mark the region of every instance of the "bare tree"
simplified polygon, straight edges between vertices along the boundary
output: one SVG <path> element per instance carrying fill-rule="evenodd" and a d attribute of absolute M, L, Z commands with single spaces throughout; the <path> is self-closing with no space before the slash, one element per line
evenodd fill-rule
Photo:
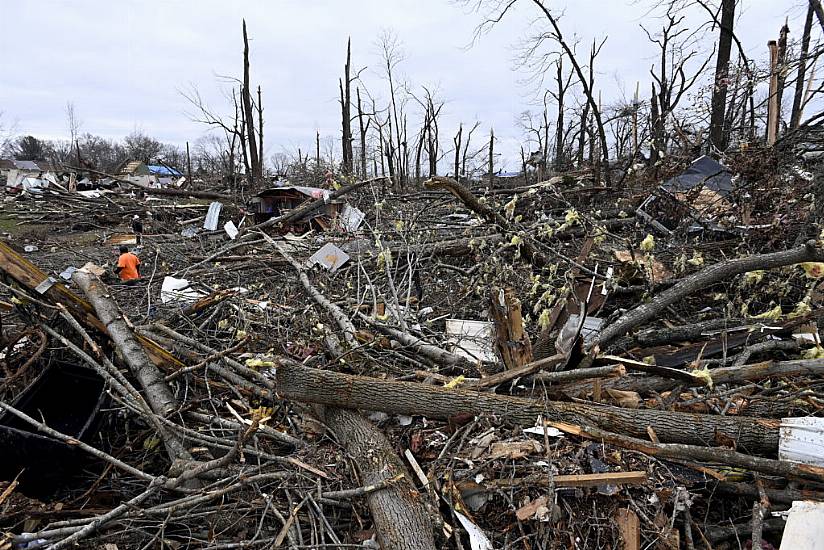
<path fill-rule="evenodd" d="M 556 138 L 555 163 L 555 168 L 558 172 L 563 168 L 565 161 L 564 149 L 565 133 L 565 120 L 564 115 L 565 103 L 564 99 L 572 80 L 573 74 L 571 71 L 564 80 L 563 69 L 563 58 L 558 58 L 556 62 L 556 78 L 557 92 L 550 92 L 556 101 L 557 105 Z"/>
<path fill-rule="evenodd" d="M 577 155 L 577 163 L 579 167 L 583 165 L 585 143 L 589 137 L 590 147 L 590 162 L 594 162 L 592 155 L 592 137 L 591 126 L 589 122 L 591 105 L 588 99 L 585 99 L 584 106 L 581 114 L 580 123 L 580 130 Z M 587 65 L 588 71 L 587 82 L 590 89 L 594 88 L 594 66 L 596 58 L 605 44 L 605 39 L 598 44 L 593 40 L 590 50 L 589 57 L 589 61 Z"/>
<path fill-rule="evenodd" d="M 219 165 L 226 183 L 232 188 L 236 187 L 239 168 L 237 164 L 238 153 L 245 151 L 242 112 L 237 100 L 236 90 L 233 86 L 230 95 L 228 91 L 223 93 L 231 103 L 233 107 L 232 115 L 228 117 L 221 115 L 207 104 L 196 88 L 192 87 L 189 91 L 180 91 L 181 95 L 194 107 L 195 112 L 189 115 L 192 120 L 206 125 L 213 129 L 220 130 L 224 136 L 222 140 L 210 139 L 198 148 L 201 153 L 208 149 L 212 152 L 212 157 L 220 159 Z M 222 143 L 218 147 L 217 143 Z"/>
<path fill-rule="evenodd" d="M 711 108 L 709 138 L 710 143 L 715 149 L 722 151 L 726 149 L 727 137 L 724 127 L 730 56 L 733 39 L 733 30 L 736 0 L 722 0 L 721 5 L 720 35 L 718 43 L 713 93 L 711 103 Z"/>
<path fill-rule="evenodd" d="M 488 147 L 488 169 L 487 167 L 489 182 L 489 186 L 491 190 L 494 186 L 494 140 L 495 140 L 494 133 L 494 129 L 490 127 L 490 137 Z"/>
<path fill-rule="evenodd" d="M 13 137 L 16 132 L 16 124 L 8 122 L 4 122 L 4 115 L 3 111 L 0 111 L 0 155 L 5 155 L 10 153 L 10 149 Z"/>
<path fill-rule="evenodd" d="M 388 31 L 384 31 L 379 38 L 378 44 L 380 51 L 384 73 L 389 85 L 389 111 L 386 125 L 388 130 L 384 139 L 386 149 L 384 153 L 390 155 L 391 159 L 387 156 L 387 161 L 390 165 L 390 177 L 398 190 L 406 184 L 408 162 L 409 158 L 407 144 L 404 138 L 406 131 L 406 120 L 403 112 L 405 101 L 398 97 L 403 88 L 396 81 L 395 69 L 404 58 L 401 44 L 396 35 Z"/>
<path fill-rule="evenodd" d="M 360 88 L 356 88 L 356 93 L 360 140 L 360 178 L 367 178 L 367 134 L 371 119 L 364 112 L 362 108 L 360 92 Z"/>
<path fill-rule="evenodd" d="M 339 79 L 342 131 L 342 170 L 345 175 L 351 175 L 353 170 L 353 155 L 351 121 L 351 85 L 352 79 L 350 78 L 351 58 L 351 36 L 347 41 L 347 46 L 346 61 L 344 67 L 344 75 L 343 79 Z"/>
<path fill-rule="evenodd" d="M 80 149 L 77 140 L 82 123 L 77 115 L 74 103 L 71 101 L 67 101 L 65 108 L 68 129 L 70 136 L 70 146 L 76 148 L 77 154 L 77 166 L 82 166 L 82 162 L 80 154 Z"/>
<path fill-rule="evenodd" d="M 675 16 L 674 5 L 670 3 L 665 16 L 666 22 L 654 37 L 647 29 L 641 26 L 650 41 L 658 45 L 660 50 L 659 64 L 657 72 L 654 64 L 650 71 L 653 80 L 651 101 L 655 104 L 651 110 L 651 138 L 650 163 L 654 164 L 662 153 L 667 151 L 669 138 L 667 123 L 686 92 L 692 88 L 710 61 L 710 56 L 697 68 L 691 77 L 687 77 L 685 68 L 689 61 L 698 53 L 694 50 L 687 53 L 687 41 L 682 38 L 689 30 L 681 26 L 684 16 Z"/>
<path fill-rule="evenodd" d="M 799 126 L 803 110 L 802 102 L 807 66 L 807 58 L 809 54 L 809 49 L 814 10 L 812 5 L 809 4 L 805 20 L 799 56 L 795 88 L 790 121 L 790 128 L 793 129 Z"/>
<path fill-rule="evenodd" d="M 259 156 L 260 151 L 257 146 L 257 140 L 255 132 L 254 116 L 251 96 L 250 81 L 250 71 L 248 37 L 245 18 L 242 23 L 242 30 L 244 47 L 243 54 L 243 78 L 241 90 L 241 99 L 243 110 L 243 117 L 245 124 L 245 136 L 247 145 L 244 149 L 248 155 L 248 162 L 250 170 L 247 176 L 250 185 L 253 185 L 256 180 L 262 179 L 262 165 Z"/>

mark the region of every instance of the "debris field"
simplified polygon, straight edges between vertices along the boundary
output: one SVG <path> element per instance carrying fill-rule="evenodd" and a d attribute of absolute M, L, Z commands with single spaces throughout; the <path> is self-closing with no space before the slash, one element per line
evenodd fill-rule
<path fill-rule="evenodd" d="M 537 181 L 462 181 L 436 176 L 399 194 L 386 178 L 272 187 L 252 197 L 195 189 L 147 189 L 135 196 L 134 184 L 80 194 L 57 185 L 3 197 L 0 253 L 0 453 L 0 548 L 472 548 L 779 548 L 821 516 L 824 497 L 824 351 L 816 324 L 824 311 L 824 241 L 815 186 L 821 171 L 775 149 L 745 151 L 720 163 L 706 156 L 613 175 L 609 187 L 584 169 Z M 122 244 L 140 259 L 140 279 L 124 285 L 112 271 Z M 142 219 L 142 235 L 132 233 L 133 216 Z"/>

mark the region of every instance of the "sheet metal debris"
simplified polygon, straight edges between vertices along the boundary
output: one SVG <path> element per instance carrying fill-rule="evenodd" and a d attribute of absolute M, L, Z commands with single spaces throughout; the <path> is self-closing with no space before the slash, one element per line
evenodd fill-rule
<path fill-rule="evenodd" d="M 493 330 L 493 323 L 489 321 L 483 321 L 459 319 L 446 319 L 446 336 L 451 345 L 453 352 L 472 361 L 479 361 L 493 362 L 498 360 L 493 348 L 492 338 Z"/>
<path fill-rule="evenodd" d="M 205 220 L 202 227 L 206 230 L 211 231 L 217 230 L 219 218 L 220 213 L 223 205 L 219 202 L 212 202 L 209 207 Z"/>
<path fill-rule="evenodd" d="M 779 458 L 783 460 L 790 460 L 824 467 L 824 418 L 816 417 L 800 417 L 798 418 L 782 418 L 779 437 Z"/>
<path fill-rule="evenodd" d="M 327 243 L 311 256 L 308 261 L 309 265 L 321 265 L 326 269 L 334 273 L 336 271 L 350 259 L 349 255 L 332 243 Z"/>

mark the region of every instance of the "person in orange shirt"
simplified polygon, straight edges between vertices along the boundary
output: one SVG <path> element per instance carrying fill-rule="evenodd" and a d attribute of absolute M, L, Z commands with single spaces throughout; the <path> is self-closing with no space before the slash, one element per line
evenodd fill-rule
<path fill-rule="evenodd" d="M 123 282 L 127 282 L 136 280 L 140 278 L 140 260 L 136 255 L 130 252 L 127 246 L 124 245 L 119 248 L 121 254 L 118 259 L 117 265 L 114 270 Z"/>

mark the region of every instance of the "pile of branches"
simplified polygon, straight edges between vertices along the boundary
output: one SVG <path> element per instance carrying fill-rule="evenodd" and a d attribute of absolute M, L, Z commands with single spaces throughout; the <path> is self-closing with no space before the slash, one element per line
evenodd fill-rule
<path fill-rule="evenodd" d="M 237 239 L 144 236 L 143 280 L 135 285 L 107 284 L 85 269 L 41 292 L 33 290 L 48 274 L 17 260 L 13 242 L 3 246 L 5 368 L 0 383 L 2 422 L 12 418 L 84 458 L 70 480 L 33 499 L 24 473 L 0 487 L 6 548 L 62 548 L 74 545 L 191 548 L 321 547 L 444 548 L 576 547 L 737 548 L 739 540 L 778 545 L 785 521 L 769 513 L 787 510 L 795 499 L 824 499 L 824 467 L 778 458 L 781 418 L 821 414 L 824 359 L 815 324 L 822 311 L 819 286 L 824 260 L 809 182 L 803 173 L 748 157 L 731 163 L 747 181 L 722 208 L 701 203 L 683 226 L 658 235 L 634 211 L 658 185 L 666 167 L 628 177 L 620 188 L 602 187 L 583 173 L 510 188 L 471 187 L 437 176 L 412 193 L 389 194 L 382 180 L 361 181 L 332 193 L 367 214 L 361 227 L 289 236 L 289 226 L 322 207 L 319 199 L 261 224 L 244 226 Z M 103 380 L 106 402 L 94 433 L 81 437 L 55 430 L 55 420 L 25 413 L 15 400 L 33 375 L 69 363 L 81 365 Z M 447 319 L 491 321 L 494 331 L 477 342 L 486 354 L 447 328 Z M 187 279 L 197 295 L 185 301 L 160 301 L 160 282 L 165 275 Z M 334 272 L 306 261 L 324 243 L 334 243 L 351 257 Z M 696 233 L 688 227 L 695 216 L 727 229 Z M 31 258 L 41 266 L 51 266 L 46 248 Z M 794 195 L 780 201 L 763 199 L 789 187 Z"/>

